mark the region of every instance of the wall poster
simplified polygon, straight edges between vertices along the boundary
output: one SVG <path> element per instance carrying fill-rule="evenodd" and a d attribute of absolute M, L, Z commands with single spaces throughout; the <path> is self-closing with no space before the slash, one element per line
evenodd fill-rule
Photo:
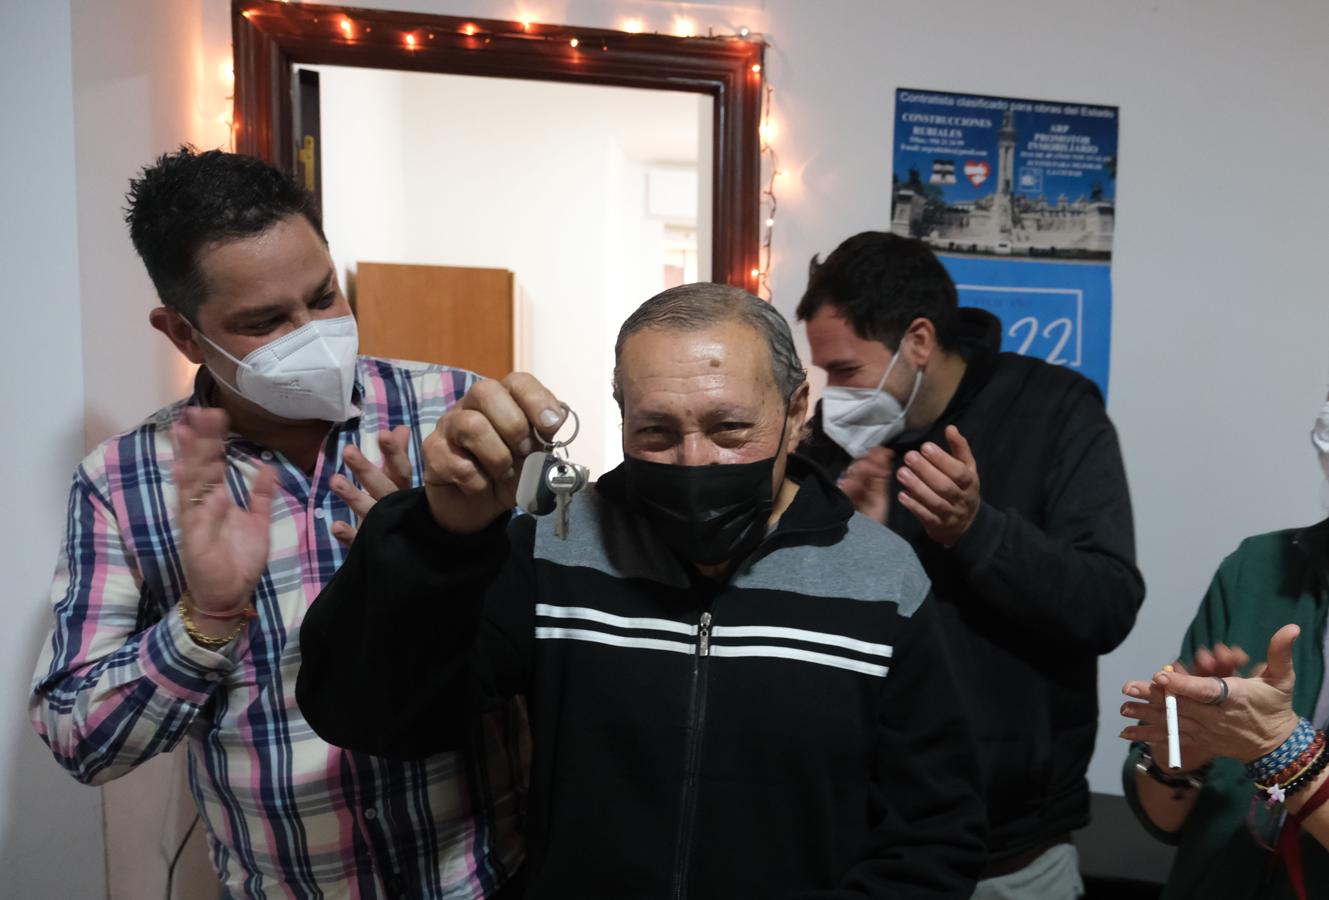
<path fill-rule="evenodd" d="M 896 95 L 891 232 L 924 240 L 936 251 L 958 286 L 961 305 L 985 308 L 1002 320 L 1004 349 L 1068 366 L 1094 381 L 1107 397 L 1111 323 L 1110 266 L 1114 228 L 1118 125 L 1118 108 L 899 88 Z"/>

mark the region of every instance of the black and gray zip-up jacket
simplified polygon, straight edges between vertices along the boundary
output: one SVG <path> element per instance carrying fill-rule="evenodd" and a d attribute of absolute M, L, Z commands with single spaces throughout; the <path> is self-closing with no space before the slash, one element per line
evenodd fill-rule
<path fill-rule="evenodd" d="M 316 732 L 333 744 L 385 756 L 412 758 L 472 746 L 474 714 L 516 694 L 527 698 L 533 745 L 527 830 L 526 897 L 587 900 L 645 898 L 818 898 L 968 898 L 985 857 L 978 769 L 922 568 L 905 542 L 859 514 L 816 466 L 792 456 L 789 471 L 801 488 L 775 528 L 726 582 L 708 581 L 678 561 L 622 501 L 622 472 L 616 469 L 573 500 L 567 540 L 553 536 L 552 519 L 506 518 L 471 536 L 450 535 L 434 523 L 422 491 L 402 492 L 381 500 L 364 522 L 344 565 L 313 605 L 302 626 L 298 703 Z"/>

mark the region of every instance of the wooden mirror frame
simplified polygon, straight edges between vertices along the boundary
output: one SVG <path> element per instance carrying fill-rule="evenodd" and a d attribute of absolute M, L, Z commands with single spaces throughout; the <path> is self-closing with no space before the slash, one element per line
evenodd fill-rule
<path fill-rule="evenodd" d="M 232 0 L 235 82 L 233 134 L 236 148 L 294 173 L 295 145 L 291 74 L 293 64 L 333 65 L 595 84 L 701 93 L 713 98 L 712 280 L 757 291 L 761 154 L 759 133 L 765 44 L 760 39 L 737 37 L 679 37 L 564 26 L 319 5 L 288 4 L 274 0 Z"/>

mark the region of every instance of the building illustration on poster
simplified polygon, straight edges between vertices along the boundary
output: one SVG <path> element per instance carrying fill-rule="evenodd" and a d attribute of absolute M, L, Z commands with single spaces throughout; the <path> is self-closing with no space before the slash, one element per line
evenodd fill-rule
<path fill-rule="evenodd" d="M 895 143 L 890 231 L 929 243 L 956 281 L 962 305 L 985 308 L 1003 320 L 1003 350 L 1035 355 L 1075 369 L 1095 381 L 1106 398 L 1111 311 L 1110 266 L 1115 223 L 1118 109 L 1112 107 L 900 89 L 896 97 Z"/>

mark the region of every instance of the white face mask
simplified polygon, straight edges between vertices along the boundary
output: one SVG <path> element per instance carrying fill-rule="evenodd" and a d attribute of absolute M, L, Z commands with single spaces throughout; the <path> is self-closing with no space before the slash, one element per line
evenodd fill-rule
<path fill-rule="evenodd" d="M 905 428 L 907 413 L 917 395 L 922 383 L 923 375 L 922 369 L 917 372 L 908 402 L 902 407 L 899 401 L 883 388 L 902 353 L 897 349 L 877 388 L 829 387 L 824 389 L 821 401 L 824 433 L 855 459 L 862 457 L 872 448 L 884 444 L 899 435 Z"/>
<path fill-rule="evenodd" d="M 294 420 L 321 420 L 341 423 L 360 413 L 352 401 L 358 349 L 358 332 L 353 316 L 315 320 L 258 348 L 240 361 L 196 329 L 195 334 L 237 365 L 235 386 L 213 374 L 221 384 L 276 416 Z"/>
<path fill-rule="evenodd" d="M 1327 401 L 1319 414 L 1311 432 L 1311 441 L 1317 452 L 1318 458 L 1328 480 L 1329 478 L 1329 401 Z"/>

